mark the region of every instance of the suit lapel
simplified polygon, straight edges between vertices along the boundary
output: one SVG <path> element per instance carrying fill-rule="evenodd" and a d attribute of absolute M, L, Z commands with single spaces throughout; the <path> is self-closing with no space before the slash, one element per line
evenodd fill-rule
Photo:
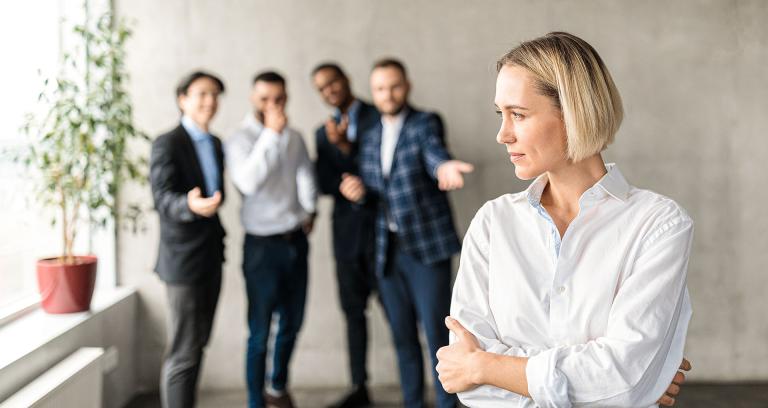
<path fill-rule="evenodd" d="M 410 142 L 408 139 L 409 122 L 413 114 L 413 110 L 409 107 L 407 107 L 408 111 L 402 125 L 398 139 L 396 143 L 395 149 L 393 153 L 393 158 L 391 167 L 390 172 L 390 179 L 395 175 L 395 171 L 397 167 L 398 159 L 405 146 Z"/>

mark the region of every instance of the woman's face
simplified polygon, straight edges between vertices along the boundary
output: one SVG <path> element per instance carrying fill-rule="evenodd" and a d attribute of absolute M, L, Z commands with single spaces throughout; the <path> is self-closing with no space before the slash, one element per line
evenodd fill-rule
<path fill-rule="evenodd" d="M 541 94 L 534 85 L 534 77 L 524 68 L 508 65 L 500 70 L 497 77 L 495 103 L 498 112 L 502 119 L 502 123 L 496 138 L 497 142 L 504 145 L 515 168 L 516 176 L 523 180 L 532 179 L 546 172 L 556 170 L 568 163 L 566 152 L 566 133 L 561 111 L 550 98 Z"/>

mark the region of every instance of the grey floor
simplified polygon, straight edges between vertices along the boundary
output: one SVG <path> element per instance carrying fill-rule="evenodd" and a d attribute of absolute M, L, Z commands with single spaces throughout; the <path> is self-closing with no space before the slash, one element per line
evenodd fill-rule
<path fill-rule="evenodd" d="M 344 391 L 343 389 L 329 388 L 301 388 L 292 389 L 291 393 L 298 408 L 323 408 L 335 401 Z M 199 397 L 198 408 L 239 408 L 247 406 L 247 392 L 238 390 L 231 391 L 202 392 Z M 377 387 L 370 390 L 376 408 L 392 408 L 401 406 L 400 400 L 399 389 L 395 387 Z M 161 408 L 157 394 L 150 394 L 137 397 L 125 408 Z"/>
<path fill-rule="evenodd" d="M 686 384 L 683 388 L 675 407 L 682 408 L 768 408 L 768 383 L 764 384 L 740 384 L 736 385 L 710 384 Z M 246 406 L 247 394 L 243 391 L 219 391 L 215 392 L 203 392 L 200 397 L 198 408 L 240 408 Z M 298 408 L 323 408 L 336 399 L 343 390 L 332 389 L 293 389 L 293 395 Z M 396 387 L 377 387 L 372 390 L 376 408 L 401 407 L 399 391 Z M 161 408 L 157 394 L 150 394 L 137 397 L 126 408 Z"/>

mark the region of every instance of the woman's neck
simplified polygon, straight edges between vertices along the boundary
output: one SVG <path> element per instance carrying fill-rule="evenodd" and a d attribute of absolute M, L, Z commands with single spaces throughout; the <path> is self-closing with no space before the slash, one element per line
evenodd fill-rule
<path fill-rule="evenodd" d="M 561 167 L 548 172 L 548 183 L 541 197 L 541 203 L 549 209 L 553 209 L 562 214 L 577 214 L 579 210 L 579 200 L 583 193 L 597 183 L 607 172 L 601 155 L 599 153 L 575 163 L 569 162 Z"/>

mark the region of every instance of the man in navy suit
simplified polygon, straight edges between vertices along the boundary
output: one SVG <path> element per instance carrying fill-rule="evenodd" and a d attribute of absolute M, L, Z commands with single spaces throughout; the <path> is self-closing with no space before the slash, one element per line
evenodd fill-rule
<path fill-rule="evenodd" d="M 373 250 L 373 221 L 375 213 L 371 205 L 360 205 L 344 198 L 339 190 L 342 179 L 346 174 L 358 175 L 358 156 L 361 134 L 379 123 L 379 114 L 375 107 L 355 97 L 351 92 L 348 77 L 336 63 L 323 63 L 312 70 L 312 81 L 325 103 L 334 108 L 334 114 L 316 130 L 316 142 L 317 152 L 316 171 L 321 192 L 334 197 L 334 205 L 332 222 L 333 244 L 340 302 L 347 322 L 347 341 L 351 377 L 353 389 L 330 407 L 339 408 L 367 407 L 371 403 L 366 384 L 367 325 L 366 312 L 368 299 L 375 289 L 375 278 L 370 260 Z"/>
<path fill-rule="evenodd" d="M 448 343 L 448 333 L 443 320 L 449 313 L 451 293 L 451 257 L 459 251 L 460 245 L 454 226 L 446 191 L 463 187 L 463 173 L 472 172 L 472 165 L 452 159 L 445 146 L 442 121 L 436 113 L 418 111 L 407 103 L 410 87 L 404 65 L 395 59 L 384 59 L 375 64 L 371 73 L 370 82 L 374 104 L 382 116 L 380 122 L 361 136 L 360 159 L 360 176 L 346 175 L 339 187 L 343 195 L 353 202 L 376 202 L 375 237 L 375 267 L 380 295 L 388 318 L 397 352 L 404 403 L 406 407 L 424 407 L 423 364 L 417 326 L 419 321 L 425 332 L 431 359 L 437 406 L 441 408 L 456 406 L 456 397 L 444 391 L 435 371 L 437 350 Z"/>

